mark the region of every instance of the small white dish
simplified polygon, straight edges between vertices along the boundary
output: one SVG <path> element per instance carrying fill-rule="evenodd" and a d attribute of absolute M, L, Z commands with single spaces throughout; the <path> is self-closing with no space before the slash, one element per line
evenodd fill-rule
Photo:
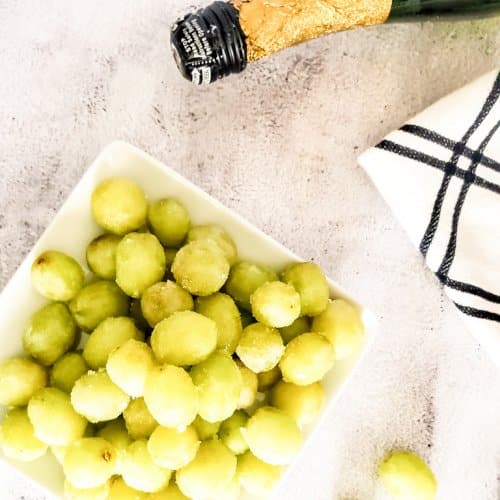
<path fill-rule="evenodd" d="M 303 260 L 253 226 L 229 209 L 171 169 L 138 149 L 124 142 L 114 142 L 105 148 L 91 165 L 59 211 L 52 222 L 24 260 L 0 295 L 0 360 L 22 354 L 22 334 L 29 316 L 47 302 L 32 289 L 30 281 L 30 270 L 33 260 L 42 252 L 49 249 L 57 249 L 75 257 L 86 269 L 85 250 L 89 241 L 102 232 L 91 217 L 90 198 L 94 187 L 101 181 L 112 176 L 126 176 L 141 185 L 149 199 L 171 196 L 181 201 L 188 209 L 194 224 L 215 223 L 224 227 L 237 244 L 240 258 L 267 265 L 280 271 L 289 262 Z M 327 402 L 320 417 L 305 432 L 305 438 L 310 437 L 326 413 L 330 411 L 334 402 L 345 388 L 349 378 L 371 344 L 377 329 L 374 316 L 360 305 L 335 283 L 329 280 L 331 296 L 345 298 L 358 307 L 361 312 L 366 332 L 363 347 L 355 356 L 336 364 L 323 381 Z M 0 460 L 17 470 L 28 479 L 42 488 L 49 497 L 62 498 L 63 490 L 63 473 L 60 465 L 50 452 L 30 464 L 9 460 L 0 453 Z M 288 479 L 286 471 L 280 484 Z M 0 407 L 0 418 L 6 409 Z"/>

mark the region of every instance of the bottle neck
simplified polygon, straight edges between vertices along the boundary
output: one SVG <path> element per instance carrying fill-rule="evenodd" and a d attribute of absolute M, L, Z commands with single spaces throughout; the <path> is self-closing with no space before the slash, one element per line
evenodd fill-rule
<path fill-rule="evenodd" d="M 392 4 L 389 21 L 399 19 L 403 20 L 412 18 L 416 20 L 422 20 L 423 17 L 433 18 L 438 17 L 461 17 L 466 18 L 483 17 L 500 12 L 500 0 L 392 0 Z"/>

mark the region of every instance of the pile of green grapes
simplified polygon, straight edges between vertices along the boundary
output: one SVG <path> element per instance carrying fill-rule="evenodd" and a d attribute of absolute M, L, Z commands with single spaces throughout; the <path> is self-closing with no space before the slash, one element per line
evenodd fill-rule
<path fill-rule="evenodd" d="M 86 251 L 89 277 L 74 258 L 54 250 L 44 252 L 32 263 L 32 286 L 50 302 L 31 316 L 22 338 L 26 357 L 11 358 L 0 364 L 0 404 L 10 407 L 0 429 L 0 443 L 6 457 L 26 461 L 36 460 L 50 450 L 61 463 L 66 477 L 65 498 L 75 500 L 134 499 L 167 500 L 179 499 L 230 500 L 239 498 L 240 486 L 256 496 L 266 496 L 279 479 L 283 467 L 291 462 L 302 444 L 301 429 L 313 421 L 323 405 L 324 393 L 320 381 L 336 362 L 359 350 L 364 328 L 355 307 L 340 299 L 330 301 L 327 281 L 318 266 L 311 262 L 291 264 L 280 273 L 259 264 L 238 260 L 236 245 L 224 229 L 216 225 L 192 226 L 186 207 L 169 197 L 148 204 L 141 187 L 126 178 L 112 177 L 98 184 L 91 197 L 92 217 L 106 232 L 90 242 Z"/>

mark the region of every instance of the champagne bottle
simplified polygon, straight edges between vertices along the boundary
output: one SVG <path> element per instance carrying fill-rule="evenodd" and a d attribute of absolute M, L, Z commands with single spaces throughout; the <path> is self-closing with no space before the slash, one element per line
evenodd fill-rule
<path fill-rule="evenodd" d="M 484 16 L 500 12 L 500 0 L 232 0 L 232 2 L 215 1 L 207 7 L 185 16 L 173 25 L 171 35 L 171 45 L 176 62 L 183 76 L 196 84 L 205 84 L 213 82 L 230 74 L 242 72 L 249 62 L 255 61 L 293 45 L 330 33 L 354 28 L 379 24 L 393 20 L 416 20 L 431 16 L 436 17 L 452 15 L 464 17 Z"/>

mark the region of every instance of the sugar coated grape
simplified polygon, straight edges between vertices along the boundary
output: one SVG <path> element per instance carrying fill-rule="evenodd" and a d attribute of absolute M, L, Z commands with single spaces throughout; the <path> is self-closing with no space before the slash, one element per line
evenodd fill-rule
<path fill-rule="evenodd" d="M 138 398 L 131 401 L 123 413 L 123 416 L 128 433 L 134 439 L 148 438 L 156 428 L 158 424 L 151 414 L 146 405 L 143 398 Z"/>
<path fill-rule="evenodd" d="M 153 432 L 149 438 L 147 447 L 155 463 L 162 467 L 173 470 L 183 467 L 193 460 L 200 444 L 200 441 L 194 427 L 190 426 L 181 431 L 175 429 L 159 426 Z"/>
<path fill-rule="evenodd" d="M 23 358 L 10 358 L 0 363 L 0 403 L 6 406 L 22 406 L 26 405 L 33 394 L 46 385 L 47 381 L 47 373 L 44 368 L 32 360 Z"/>
<path fill-rule="evenodd" d="M 88 246 L 86 252 L 86 258 L 88 266 L 97 277 L 107 280 L 114 280 L 116 275 L 116 251 L 118 244 L 121 240 L 121 237 L 113 234 L 102 234 L 91 241 Z"/>
<path fill-rule="evenodd" d="M 189 498 L 184 495 L 173 481 L 171 481 L 168 486 L 164 489 L 160 491 L 155 493 L 151 493 L 147 500 L 189 500 Z"/>
<path fill-rule="evenodd" d="M 226 292 L 232 297 L 239 306 L 246 310 L 251 311 L 250 297 L 254 292 L 258 288 L 266 282 L 275 281 L 279 278 L 274 271 L 267 267 L 244 261 L 236 264 L 231 268 L 229 276 L 225 285 Z"/>
<path fill-rule="evenodd" d="M 126 429 L 124 420 L 120 417 L 107 423 L 97 432 L 97 437 L 101 437 L 110 443 L 115 449 L 117 456 L 116 468 L 115 469 L 118 474 L 121 470 L 121 464 L 126 448 L 131 444 L 133 440 Z"/>
<path fill-rule="evenodd" d="M 242 333 L 242 328 L 239 310 L 233 300 L 230 296 L 222 293 L 216 293 L 206 297 L 198 297 L 196 300 L 196 311 L 201 314 L 213 320 L 217 325 L 217 349 L 220 349 L 229 354 L 233 354 L 237 346 Z"/>
<path fill-rule="evenodd" d="M 110 480 L 99 486 L 92 488 L 83 489 L 74 487 L 67 479 L 64 483 L 64 500 L 107 500 L 109 495 L 110 487 Z"/>
<path fill-rule="evenodd" d="M 21 461 L 32 461 L 44 455 L 47 450 L 47 445 L 36 437 L 33 426 L 29 419 L 25 409 L 15 408 L 9 411 L 5 417 L 0 428 L 0 446 L 6 457 Z"/>
<path fill-rule="evenodd" d="M 263 283 L 251 296 L 250 300 L 252 307 L 252 315 L 260 322 L 269 326 L 279 328 L 287 326 L 293 323 L 300 313 L 301 304 L 299 295 L 292 285 L 287 284 L 277 281 Z"/>
<path fill-rule="evenodd" d="M 147 215 L 147 202 L 144 194 L 141 188 L 134 182 L 128 179 L 120 177 L 112 177 L 105 180 L 98 185 L 93 192 L 91 198 L 91 208 L 93 216 L 96 222 L 107 231 L 119 235 L 123 235 L 131 231 L 138 229 L 145 224 Z"/>
<path fill-rule="evenodd" d="M 300 386 L 282 381 L 281 381 L 271 390 L 271 404 L 291 416 L 297 423 L 300 428 L 310 423 L 316 418 L 323 406 L 325 398 L 324 390 L 319 382 L 304 386 Z"/>
<path fill-rule="evenodd" d="M 218 332 L 216 323 L 211 319 L 192 311 L 181 311 L 173 314 L 156 325 L 151 336 L 151 346 L 158 361 L 180 366 L 187 366 L 196 364 L 207 358 L 216 348 Z"/>
<path fill-rule="evenodd" d="M 193 299 L 189 292 L 184 289 L 175 282 L 168 280 L 169 281 L 156 283 L 145 290 L 141 298 L 141 309 L 144 317 L 152 328 L 162 320 L 170 316 L 177 311 L 192 310 L 194 307 Z"/>
<path fill-rule="evenodd" d="M 187 236 L 187 241 L 190 242 L 198 240 L 204 240 L 208 239 L 213 241 L 217 244 L 224 254 L 230 265 L 233 265 L 237 259 L 237 251 L 235 243 L 223 228 L 214 224 L 202 225 L 191 228 Z"/>
<path fill-rule="evenodd" d="M 325 337 L 315 332 L 300 335 L 291 341 L 286 347 L 285 351 L 279 364 L 284 380 L 299 385 L 308 385 L 321 380 L 332 367 L 334 363 L 335 356 L 333 347 Z"/>
<path fill-rule="evenodd" d="M 71 257 L 59 251 L 46 251 L 36 258 L 31 269 L 31 280 L 34 287 L 41 295 L 51 300 L 65 302 L 71 300 L 78 292 L 82 288 L 84 280 L 84 274 L 80 265 Z"/>
<path fill-rule="evenodd" d="M 244 489 L 251 494 L 260 497 L 267 497 L 272 489 L 279 481 L 281 474 L 281 467 L 269 464 L 259 459 L 249 451 L 238 457 L 237 472 L 240 482 Z"/>
<path fill-rule="evenodd" d="M 87 427 L 87 421 L 73 409 L 69 396 L 64 392 L 55 388 L 43 388 L 36 393 L 30 400 L 28 404 L 27 410 L 29 418 L 35 430 L 35 435 L 42 441 L 52 446 L 67 446 L 72 442 L 82 437 Z"/>
<path fill-rule="evenodd" d="M 201 417 L 210 422 L 217 422 L 228 418 L 237 408 L 239 401 L 240 393 L 242 386 L 242 380 L 240 372 L 236 364 L 230 356 L 220 351 L 216 351 L 206 360 L 193 367 L 190 374 L 194 383 L 197 387 L 199 392 L 199 408 L 198 412 Z"/>
<path fill-rule="evenodd" d="M 119 242 L 116 252 L 116 282 L 125 293 L 130 296 L 136 298 L 140 297 L 146 289 L 155 283 L 161 281 L 165 273 L 165 255 L 164 250 L 157 238 L 153 235 L 148 233 L 129 233 Z"/>
<path fill-rule="evenodd" d="M 433 473 L 424 461 L 418 456 L 410 452 L 404 451 L 395 451 L 386 458 L 379 467 L 379 476 L 383 485 L 395 500 L 434 500 L 436 497 L 437 483 Z"/>
<path fill-rule="evenodd" d="M 171 247 L 179 247 L 185 238 L 190 226 L 190 218 L 188 212 L 181 203 L 174 199 L 170 198 L 165 198 L 152 203 L 149 208 L 148 215 L 148 220 L 153 233 L 156 235 L 163 245 Z"/>
<path fill-rule="evenodd" d="M 258 458 L 272 465 L 287 465 L 292 461 L 299 450 L 302 442 L 300 430 L 294 420 L 289 416 L 280 410 L 267 406 L 258 409 L 252 417 L 248 420 L 246 428 L 242 430 L 244 436 L 252 453 Z"/>
<path fill-rule="evenodd" d="M 127 485 L 140 491 L 149 492 L 155 492 L 161 490 L 168 484 L 171 475 L 171 471 L 156 465 L 147 449 L 147 444 L 146 440 L 137 440 L 130 445 L 127 449 L 121 467 L 122 476 Z"/>
<path fill-rule="evenodd" d="M 144 392 L 144 388 L 146 377 L 149 371 L 155 364 L 153 353 L 150 347 L 146 344 L 135 339 L 130 339 L 110 353 L 106 366 L 107 371 L 112 381 L 126 393 L 132 397 L 141 397 Z"/>
<path fill-rule="evenodd" d="M 114 476 L 111 480 L 109 495 L 107 500 L 150 500 L 149 494 L 137 490 L 131 487 L 126 484 L 122 477 L 118 476 Z"/>
<path fill-rule="evenodd" d="M 135 324 L 131 318 L 125 317 L 112 317 L 106 319 L 99 324 L 89 337 L 83 351 L 83 357 L 90 367 L 94 369 L 105 367 L 110 353 L 130 339 L 143 340 L 144 336 L 142 332 L 136 328 Z"/>
<path fill-rule="evenodd" d="M 78 326 L 85 331 L 92 331 L 105 319 L 109 317 L 119 316 L 123 316 L 127 314 L 129 307 L 129 299 L 114 282 L 108 281 L 97 281 L 82 288 L 69 305 L 70 310 Z"/>
<path fill-rule="evenodd" d="M 46 366 L 51 365 L 74 344 L 77 327 L 66 305 L 62 303 L 52 303 L 43 307 L 32 315 L 23 334 L 23 347 L 25 351 L 42 364 Z"/>
<path fill-rule="evenodd" d="M 158 423 L 166 427 L 181 428 L 190 424 L 195 418 L 198 411 L 199 404 L 198 391 L 193 382 L 190 376 L 184 369 L 170 365 L 162 365 L 151 370 L 147 377 L 145 386 L 144 397 L 145 402 L 149 410 Z"/>
<path fill-rule="evenodd" d="M 104 370 L 97 372 L 91 372 L 81 377 L 76 382 L 71 393 L 71 401 L 76 411 L 93 423 L 112 420 L 118 417 L 125 409 L 128 405 L 129 401 L 128 395 L 112 382 L 108 375 Z"/>
<path fill-rule="evenodd" d="M 336 359 L 340 360 L 348 358 L 360 350 L 363 341 L 364 327 L 358 311 L 354 306 L 342 299 L 337 299 L 330 302 L 324 312 L 314 318 L 312 325 L 312 330 L 322 334 L 327 338 L 334 347 Z"/>
<path fill-rule="evenodd" d="M 236 458 L 224 444 L 218 440 L 211 440 L 202 442 L 194 459 L 189 464 L 177 471 L 176 477 L 179 488 L 186 496 L 194 498 L 202 498 L 213 497 L 217 498 L 217 494 L 228 486 L 234 477 L 236 469 Z"/>
<path fill-rule="evenodd" d="M 97 487 L 105 483 L 114 473 L 116 462 L 116 452 L 113 446 L 108 442 L 101 438 L 91 437 L 78 440 L 69 445 L 64 456 L 63 467 L 66 478 L 73 486 L 84 489 Z"/>
<path fill-rule="evenodd" d="M 258 373 L 258 392 L 264 392 L 270 389 L 274 385 L 281 379 L 281 372 L 279 366 L 275 366 L 273 369 L 263 372 Z"/>
<path fill-rule="evenodd" d="M 291 284 L 300 295 L 301 305 L 301 310 L 300 314 L 303 316 L 314 316 L 324 311 L 328 303 L 329 293 L 329 287 L 325 276 L 317 264 L 310 262 L 305 262 L 301 263 L 295 263 L 288 266 L 283 273 L 282 278 L 284 282 Z"/>
<path fill-rule="evenodd" d="M 246 327 L 243 331 L 236 353 L 243 363 L 255 373 L 259 373 L 273 369 L 278 363 L 285 349 L 280 335 L 277 329 L 259 323 L 255 323 Z"/>
<path fill-rule="evenodd" d="M 302 333 L 306 333 L 311 331 L 311 323 L 309 317 L 301 316 L 295 320 L 292 324 L 286 327 L 280 328 L 280 333 L 285 344 L 287 344 L 296 337 Z"/>
<path fill-rule="evenodd" d="M 220 428 L 221 422 L 209 422 L 205 420 L 198 415 L 195 419 L 192 424 L 193 427 L 196 431 L 199 438 L 203 441 L 212 438 L 216 436 Z"/>
<path fill-rule="evenodd" d="M 50 372 L 50 385 L 68 393 L 70 393 L 77 379 L 86 373 L 89 369 L 87 364 L 82 355 L 78 352 L 68 352 L 56 361 Z"/>
<path fill-rule="evenodd" d="M 211 240 L 196 240 L 182 247 L 176 254 L 172 267 L 172 272 L 177 282 L 184 288 L 194 295 L 206 296 L 219 291 L 224 284 L 228 276 L 230 267 L 226 257 L 218 245 Z"/>
<path fill-rule="evenodd" d="M 239 360 L 237 363 L 242 379 L 242 385 L 239 398 L 238 404 L 238 408 L 248 408 L 253 405 L 256 398 L 258 387 L 258 378 L 256 374 L 245 366 Z"/>
<path fill-rule="evenodd" d="M 238 410 L 230 417 L 221 424 L 219 435 L 221 440 L 234 454 L 238 455 L 243 453 L 248 449 L 248 445 L 241 432 L 241 428 L 245 427 L 248 420 L 248 416 L 243 410 Z"/>

